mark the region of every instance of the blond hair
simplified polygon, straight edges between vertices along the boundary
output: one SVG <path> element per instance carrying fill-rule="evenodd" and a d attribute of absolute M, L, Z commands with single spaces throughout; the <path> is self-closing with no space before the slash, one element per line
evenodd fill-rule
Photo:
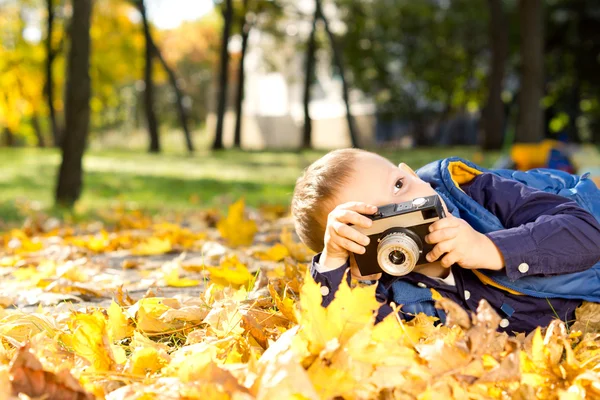
<path fill-rule="evenodd" d="M 297 234 L 304 243 L 315 252 L 323 251 L 324 245 L 324 237 L 327 217 L 336 194 L 342 185 L 346 183 L 354 169 L 354 163 L 358 155 L 366 152 L 362 150 L 351 148 L 332 151 L 311 164 L 297 180 L 291 204 L 291 210 Z"/>

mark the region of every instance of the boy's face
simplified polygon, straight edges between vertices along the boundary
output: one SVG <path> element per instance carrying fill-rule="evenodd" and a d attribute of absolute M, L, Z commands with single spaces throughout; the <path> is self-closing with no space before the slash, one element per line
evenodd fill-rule
<path fill-rule="evenodd" d="M 346 185 L 340 189 L 335 197 L 335 206 L 352 201 L 358 201 L 377 206 L 381 206 L 392 203 L 398 203 L 411 200 L 415 198 L 437 194 L 430 185 L 419 178 L 413 170 L 405 164 L 395 165 L 388 160 L 373 153 L 358 154 L 354 167 L 355 171 L 351 175 Z"/>

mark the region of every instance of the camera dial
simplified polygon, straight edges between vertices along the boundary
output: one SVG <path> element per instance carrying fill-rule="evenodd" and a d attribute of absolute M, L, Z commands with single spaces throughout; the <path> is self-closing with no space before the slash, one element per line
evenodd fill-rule
<path fill-rule="evenodd" d="M 410 273 L 415 267 L 420 256 L 420 245 L 406 233 L 396 231 L 385 235 L 380 241 L 377 250 L 377 260 L 382 270 L 391 275 L 396 276 L 401 276 Z"/>

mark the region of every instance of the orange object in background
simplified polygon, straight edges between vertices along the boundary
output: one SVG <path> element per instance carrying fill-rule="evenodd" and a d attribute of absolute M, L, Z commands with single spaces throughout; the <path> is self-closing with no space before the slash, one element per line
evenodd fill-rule
<path fill-rule="evenodd" d="M 535 168 L 542 168 L 547 166 L 550 153 L 552 149 L 561 147 L 561 143 L 555 140 L 548 139 L 538 143 L 518 143 L 513 145 L 511 149 L 511 158 L 515 165 L 515 169 L 522 170 L 527 170 Z"/>

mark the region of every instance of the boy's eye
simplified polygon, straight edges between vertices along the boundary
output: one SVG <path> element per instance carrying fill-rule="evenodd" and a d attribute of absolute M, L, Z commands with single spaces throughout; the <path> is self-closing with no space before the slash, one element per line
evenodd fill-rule
<path fill-rule="evenodd" d="M 398 179 L 395 184 L 394 194 L 395 193 L 397 193 L 403 186 L 403 179 Z"/>

